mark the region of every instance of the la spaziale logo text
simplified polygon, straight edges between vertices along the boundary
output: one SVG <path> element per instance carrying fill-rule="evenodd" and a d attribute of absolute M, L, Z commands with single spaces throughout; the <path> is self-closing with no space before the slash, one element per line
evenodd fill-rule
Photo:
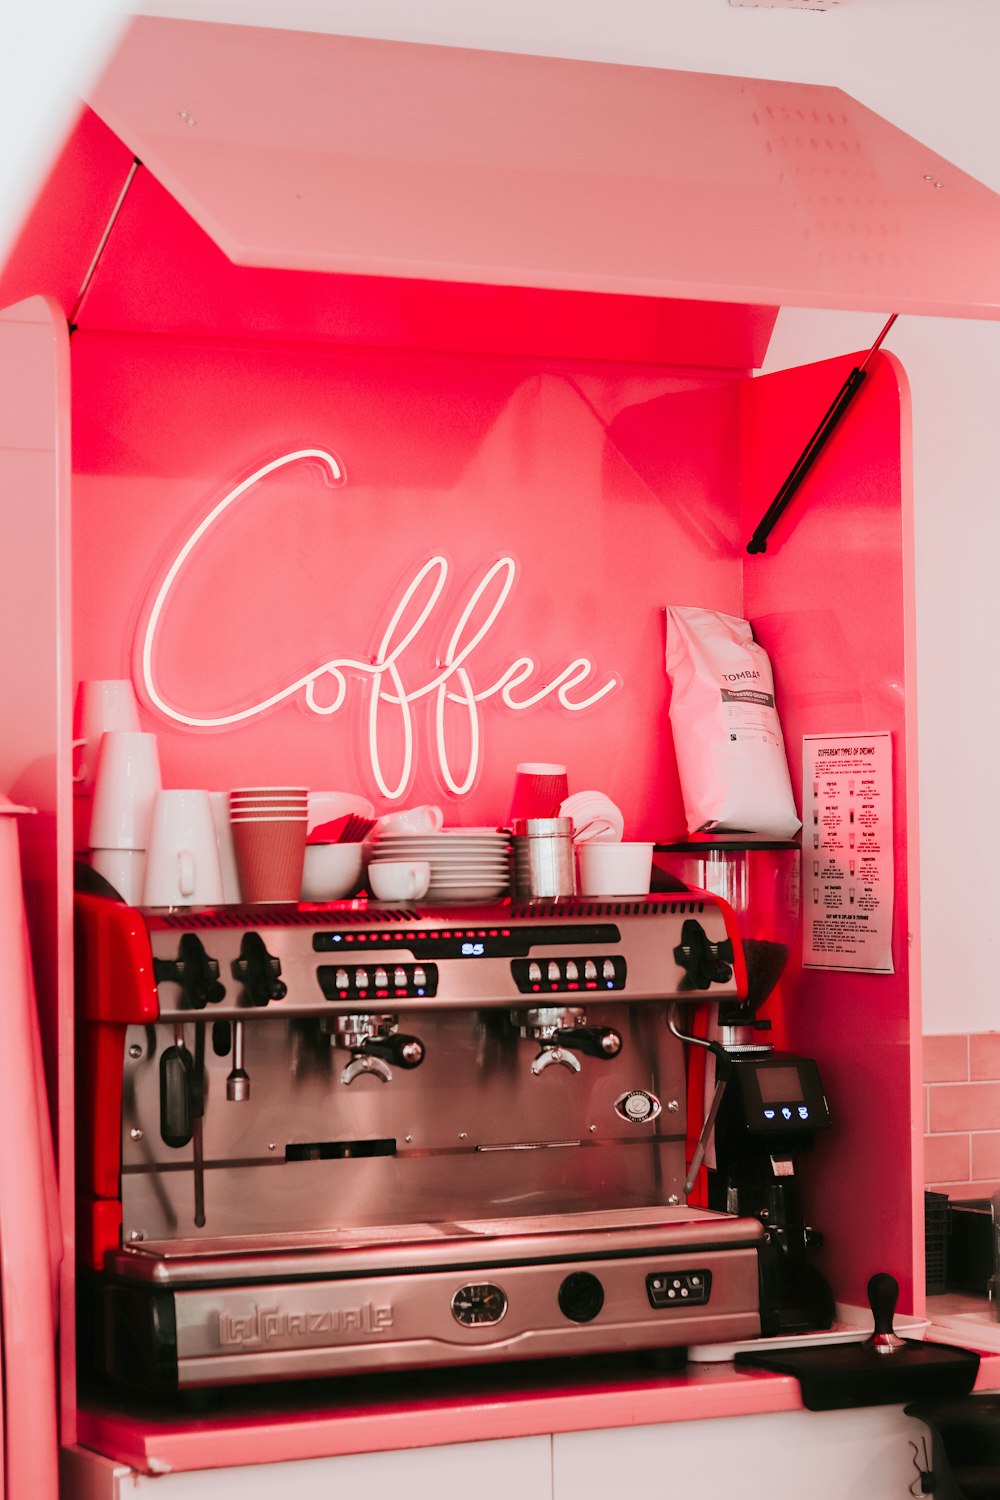
<path fill-rule="evenodd" d="M 343 484 L 344 468 L 333 452 L 304 447 L 269 461 L 232 488 L 189 535 L 162 577 L 138 641 L 138 669 L 146 698 L 164 717 L 188 727 L 211 729 L 243 723 L 300 694 L 309 710 L 320 717 L 334 716 L 347 702 L 351 680 L 368 684 L 367 752 L 373 780 L 386 801 L 403 798 L 413 775 L 415 756 L 414 707 L 425 702 L 430 716 L 432 752 L 443 784 L 457 797 L 469 793 L 475 782 L 483 754 L 482 705 L 496 698 L 513 712 L 524 712 L 553 697 L 568 714 L 588 710 L 619 688 L 621 680 L 613 674 L 595 685 L 595 668 L 589 657 L 577 656 L 546 682 L 536 683 L 537 661 L 530 655 L 518 655 L 494 681 L 478 686 L 474 677 L 474 656 L 497 627 L 518 573 L 514 559 L 506 555 L 489 565 L 471 591 L 430 678 L 417 684 L 406 680 L 406 654 L 420 635 L 430 630 L 449 575 L 447 559 L 435 554 L 419 567 L 393 609 L 373 656 L 336 656 L 298 676 L 267 697 L 229 713 L 191 714 L 162 696 L 154 669 L 164 612 L 180 573 L 223 514 L 271 474 L 297 461 L 319 463 L 329 484 Z M 386 727 L 392 718 L 401 730 L 402 745 L 396 774 L 386 770 Z M 460 709 L 457 726 L 448 706 Z M 463 747 L 455 746 L 460 724 Z"/>

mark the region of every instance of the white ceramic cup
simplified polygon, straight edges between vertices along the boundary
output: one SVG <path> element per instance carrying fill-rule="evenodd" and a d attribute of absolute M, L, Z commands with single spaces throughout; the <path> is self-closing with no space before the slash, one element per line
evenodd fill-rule
<path fill-rule="evenodd" d="M 625 896 L 642 895 L 649 893 L 652 867 L 653 843 L 625 842 L 612 843 L 590 842 L 576 845 L 579 875 L 578 884 L 580 894 Z"/>
<path fill-rule="evenodd" d="M 433 805 L 423 805 L 392 812 L 384 815 L 377 820 L 379 831 L 385 833 L 431 833 L 439 831 L 443 825 L 444 815 L 440 807 Z"/>
<path fill-rule="evenodd" d="M 80 737 L 73 740 L 74 748 L 80 751 L 77 769 L 73 777 L 78 792 L 85 793 L 92 791 L 101 736 L 108 731 L 139 731 L 138 705 L 132 683 L 127 680 L 91 680 L 81 682 L 78 689 L 75 720 Z"/>
<path fill-rule="evenodd" d="M 143 885 L 142 904 L 147 907 L 166 907 L 222 904 L 225 898 L 222 873 L 209 793 L 203 790 L 169 789 L 158 793 L 154 804 Z"/>
<path fill-rule="evenodd" d="M 240 904 L 242 898 L 228 805 L 228 793 L 224 791 L 212 791 L 209 796 L 223 883 L 223 899 L 226 904 Z"/>
<path fill-rule="evenodd" d="M 96 848 L 91 851 L 90 860 L 93 869 L 109 882 L 127 904 L 137 906 L 141 903 L 146 857 L 146 850 Z"/>
<path fill-rule="evenodd" d="M 428 861 L 374 861 L 368 865 L 367 878 L 372 894 L 380 901 L 406 902 L 419 900 L 426 894 L 430 883 L 431 866 Z"/>
<path fill-rule="evenodd" d="M 154 800 L 162 785 L 156 736 L 150 733 L 135 731 L 109 731 L 101 737 L 95 774 L 89 838 L 90 848 L 147 849 Z"/>

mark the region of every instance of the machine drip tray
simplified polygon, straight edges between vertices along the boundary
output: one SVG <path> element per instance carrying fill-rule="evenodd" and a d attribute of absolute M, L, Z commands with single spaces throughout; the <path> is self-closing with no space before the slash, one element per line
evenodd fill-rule
<path fill-rule="evenodd" d="M 646 1208 L 477 1220 L 356 1227 L 317 1234 L 150 1241 L 110 1253 L 106 1267 L 122 1279 L 163 1285 L 266 1280 L 288 1277 L 384 1273 L 413 1266 L 415 1246 L 419 1248 L 419 1264 L 427 1268 L 501 1260 L 542 1261 L 567 1257 L 632 1257 L 653 1251 L 678 1252 L 755 1247 L 764 1236 L 759 1221 L 696 1208 L 659 1206 Z"/>

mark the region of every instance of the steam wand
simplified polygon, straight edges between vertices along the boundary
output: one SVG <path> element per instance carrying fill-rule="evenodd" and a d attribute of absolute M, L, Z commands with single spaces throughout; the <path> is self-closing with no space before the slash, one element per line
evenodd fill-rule
<path fill-rule="evenodd" d="M 703 1162 L 708 1143 L 715 1125 L 731 1072 L 731 1058 L 721 1043 L 682 1032 L 676 1022 L 678 1007 L 676 1003 L 670 1006 L 667 1020 L 668 1028 L 674 1036 L 683 1042 L 699 1046 L 712 1053 L 716 1060 L 716 1083 L 710 1106 L 705 1118 L 693 1156 L 683 1191 L 686 1198 L 692 1190 Z"/>

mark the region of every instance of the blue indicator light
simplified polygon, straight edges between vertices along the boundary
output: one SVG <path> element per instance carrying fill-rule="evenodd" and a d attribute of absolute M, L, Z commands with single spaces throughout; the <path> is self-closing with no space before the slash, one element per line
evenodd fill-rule
<path fill-rule="evenodd" d="M 606 988 L 610 990 L 614 988 L 614 981 L 607 981 Z"/>
<path fill-rule="evenodd" d="M 485 952 L 485 944 L 481 942 L 467 942 L 462 942 L 461 949 L 462 956 L 483 956 Z"/>
<path fill-rule="evenodd" d="M 332 934 L 332 942 L 342 942 L 342 934 Z"/>
<path fill-rule="evenodd" d="M 774 1119 L 776 1113 L 774 1109 L 765 1109 L 763 1113 L 765 1118 L 769 1120 Z"/>
<path fill-rule="evenodd" d="M 809 1118 L 809 1111 L 807 1106 L 801 1105 L 798 1108 L 798 1114 L 801 1119 L 806 1120 Z"/>
<path fill-rule="evenodd" d="M 418 996 L 424 996 L 426 992 L 424 988 L 418 988 L 416 992 Z"/>
<path fill-rule="evenodd" d="M 792 1110 L 787 1106 L 783 1106 L 781 1110 L 782 1115 L 786 1120 L 790 1120 L 792 1117 Z"/>

